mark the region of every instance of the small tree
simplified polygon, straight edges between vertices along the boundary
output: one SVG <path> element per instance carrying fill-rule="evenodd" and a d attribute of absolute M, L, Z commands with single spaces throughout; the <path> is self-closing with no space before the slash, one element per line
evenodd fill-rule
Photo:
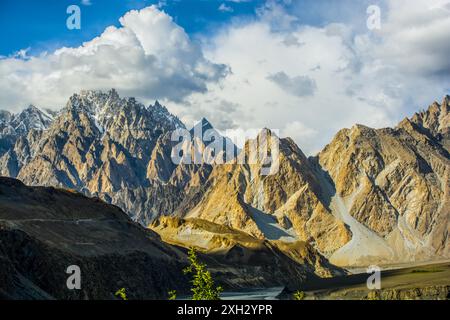
<path fill-rule="evenodd" d="M 194 247 L 189 250 L 188 258 L 190 263 L 191 264 L 182 271 L 186 274 L 191 272 L 193 276 L 192 282 L 193 286 L 191 290 L 193 293 L 193 300 L 220 300 L 220 294 L 223 290 L 221 286 L 216 287 L 210 273 L 206 268 L 206 264 L 199 262 Z"/>
<path fill-rule="evenodd" d="M 296 291 L 293 295 L 293 299 L 296 300 L 304 300 L 305 296 L 305 293 L 302 291 Z"/>
<path fill-rule="evenodd" d="M 122 288 L 118 290 L 115 294 L 115 296 L 117 296 L 121 298 L 123 300 L 128 300 L 126 294 L 126 289 L 124 288 Z"/>

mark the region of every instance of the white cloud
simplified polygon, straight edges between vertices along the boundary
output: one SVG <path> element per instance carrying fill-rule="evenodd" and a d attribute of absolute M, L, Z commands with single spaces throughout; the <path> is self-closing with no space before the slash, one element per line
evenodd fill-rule
<path fill-rule="evenodd" d="M 92 4 L 91 0 L 81 0 L 82 5 L 84 5 L 88 6 L 92 5 Z"/>
<path fill-rule="evenodd" d="M 212 63 L 205 58 L 200 47 L 191 41 L 182 28 L 175 24 L 170 16 L 158 10 L 155 5 L 139 11 L 133 10 L 120 18 L 121 27 L 110 26 L 99 36 L 77 48 L 60 48 L 53 53 L 24 59 L 18 56 L 0 60 L 0 100 L 3 108 L 19 109 L 31 102 L 42 107 L 62 106 L 71 94 L 82 89 L 101 89 L 116 88 L 121 94 L 135 96 L 143 100 L 162 99 L 179 101 L 193 92 L 206 92 L 208 82 L 216 82 L 228 72 L 226 66 Z"/>
<path fill-rule="evenodd" d="M 161 9 L 167 6 L 168 5 L 167 0 L 162 0 L 158 1 L 157 7 L 160 9 Z"/>
<path fill-rule="evenodd" d="M 321 28 L 303 27 L 287 32 L 273 32 L 269 24 L 261 21 L 227 28 L 212 40 L 206 48 L 207 56 L 214 61 L 228 64 L 232 71 L 220 85 L 210 85 L 207 94 L 193 94 L 187 98 L 191 107 L 186 108 L 181 104 L 171 105 L 187 122 L 195 107 L 201 106 L 202 112 L 214 124 L 214 117 L 218 117 L 217 106 L 210 101 L 226 101 L 236 106 L 232 112 L 220 114 L 221 120 L 225 119 L 235 127 L 246 129 L 267 127 L 280 130 L 283 135 L 291 135 L 303 150 L 308 153 L 316 151 L 327 142 L 337 130 L 363 120 L 370 125 L 377 126 L 389 123 L 389 116 L 385 109 L 360 100 L 346 93 L 346 87 L 353 83 L 351 78 L 353 74 L 348 68 L 354 60 L 354 52 L 346 44 L 342 37 L 330 34 L 330 30 Z M 297 38 L 302 45 L 291 45 L 286 40 L 288 36 Z M 294 131 L 300 128 L 300 122 L 302 133 Z"/>
<path fill-rule="evenodd" d="M 372 32 L 365 27 L 366 11 L 352 12 L 347 20 L 315 26 L 304 25 L 294 11 L 287 12 L 280 1 L 269 0 L 258 10 L 257 17 L 250 20 L 233 22 L 203 40 L 198 47 L 171 18 L 154 7 L 130 12 L 121 19 L 122 28 L 110 27 L 100 36 L 78 48 L 63 48 L 54 53 L 37 57 L 13 57 L 0 59 L 0 100 L 3 107 L 23 106 L 30 102 L 43 106 L 61 104 L 74 92 L 80 89 L 104 89 L 115 86 L 121 94 L 133 95 L 140 99 L 160 99 L 189 126 L 205 115 L 219 130 L 232 129 L 237 132 L 248 129 L 267 127 L 280 130 L 281 134 L 291 136 L 307 154 L 312 154 L 324 146 L 339 129 L 359 123 L 375 127 L 393 126 L 400 120 L 448 93 L 450 80 L 450 19 L 448 1 L 434 0 L 400 0 L 380 3 L 382 19 L 381 30 Z M 333 21 L 331 12 L 326 20 Z"/>
<path fill-rule="evenodd" d="M 269 24 L 272 30 L 281 31 L 287 31 L 293 28 L 296 23 L 299 23 L 299 19 L 294 15 L 287 12 L 282 4 L 289 4 L 291 0 L 267 0 L 263 5 L 256 10 L 256 12 L 262 22 Z"/>
<path fill-rule="evenodd" d="M 223 3 L 219 6 L 218 10 L 222 12 L 226 12 L 230 13 L 234 11 L 232 7 L 228 6 L 224 3 Z"/>
<path fill-rule="evenodd" d="M 279 72 L 269 75 L 267 78 L 277 84 L 281 89 L 293 95 L 300 97 L 310 96 L 313 95 L 317 88 L 315 80 L 307 76 L 300 76 L 290 77 L 284 72 Z"/>
<path fill-rule="evenodd" d="M 395 126 L 398 121 L 442 97 L 448 88 L 450 55 L 449 15 L 442 10 L 425 10 L 425 6 L 430 6 L 430 1 L 421 0 L 412 2 L 406 0 L 383 5 L 382 18 L 382 30 L 376 33 L 360 27 L 365 24 L 366 13 L 363 9 L 357 22 L 349 21 L 327 24 L 322 27 L 302 26 L 292 12 L 288 13 L 277 1 L 268 1 L 259 11 L 258 19 L 227 26 L 211 39 L 205 39 L 204 50 L 207 57 L 212 61 L 229 65 L 232 71 L 220 84 L 211 84 L 207 93 L 193 94 L 186 99 L 189 109 L 180 104 L 171 104 L 172 109 L 177 111 L 188 124 L 192 119 L 192 114 L 200 113 L 210 119 L 213 124 L 215 118 L 232 127 L 245 129 L 269 127 L 280 130 L 281 134 L 291 136 L 307 154 L 312 154 L 321 149 L 339 129 L 359 123 L 374 127 Z M 229 112 L 217 111 L 219 104 L 223 106 L 225 102 L 235 107 Z"/>
<path fill-rule="evenodd" d="M 315 129 L 310 128 L 301 122 L 299 121 L 293 121 L 288 123 L 287 123 L 281 132 L 282 136 L 286 137 L 290 137 L 296 141 L 301 141 L 303 142 L 301 146 L 302 150 L 307 150 L 312 153 L 317 153 L 320 149 L 315 141 L 316 137 L 320 132 Z"/>
<path fill-rule="evenodd" d="M 447 80 L 450 73 L 450 9 L 450 1 L 435 0 L 433 1 L 414 1 L 398 0 L 389 2 L 389 8 L 387 20 L 383 25 L 380 34 L 383 40 L 382 45 L 374 49 L 378 57 L 393 64 L 406 74 L 411 74 L 419 76 L 447 76 Z"/>

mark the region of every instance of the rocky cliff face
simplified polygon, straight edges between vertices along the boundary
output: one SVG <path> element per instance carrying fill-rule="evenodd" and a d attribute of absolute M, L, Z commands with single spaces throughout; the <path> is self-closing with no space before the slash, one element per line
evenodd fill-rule
<path fill-rule="evenodd" d="M 63 110 L 51 121 L 34 121 L 28 126 L 27 109 L 9 123 L 17 123 L 19 119 L 24 119 L 19 127 L 10 126 L 3 130 L 13 127 L 17 133 L 0 160 L 3 175 L 15 177 L 31 185 L 59 186 L 79 190 L 89 195 L 96 195 L 109 202 L 119 205 L 137 220 L 151 219 L 152 214 L 159 214 L 162 207 L 167 203 L 167 209 L 171 209 L 170 196 L 167 201 L 160 195 L 173 193 L 175 200 L 177 191 L 173 188 L 161 184 L 163 178 L 147 179 L 146 173 L 150 163 L 153 150 L 162 135 L 184 125 L 157 102 L 152 106 L 146 107 L 131 98 L 124 99 L 119 97 L 115 90 L 106 93 L 87 91 L 72 96 Z"/>
<path fill-rule="evenodd" d="M 301 240 L 311 242 L 320 250 L 325 253 L 343 245 L 352 237 L 348 228 L 340 221 L 333 216 L 327 204 L 322 201 L 322 189 L 314 168 L 307 158 L 290 138 L 280 140 L 279 147 L 279 167 L 277 173 L 272 175 L 261 175 L 262 162 L 248 165 L 230 164 L 222 166 L 215 166 L 209 178 L 208 183 L 209 187 L 196 207 L 187 212 L 185 216 L 203 219 L 244 231 L 258 239 L 281 240 L 288 242 Z M 243 152 L 248 154 L 248 145 L 256 141 L 249 141 Z M 259 142 L 263 135 L 259 135 L 255 140 Z M 269 134 L 269 139 L 279 139 Z"/>
<path fill-rule="evenodd" d="M 329 145 L 318 155 L 316 160 L 329 176 L 330 196 L 335 215 L 340 217 L 350 228 L 353 234 L 353 240 L 332 255 L 331 261 L 340 264 L 362 264 L 369 261 L 379 262 L 425 260 L 449 255 L 448 233 L 449 227 L 449 190 L 450 158 L 446 147 L 449 124 L 448 107 L 449 100 L 447 95 L 442 104 L 434 103 L 428 110 L 403 121 L 396 128 L 376 130 L 359 125 L 340 131 Z"/>
<path fill-rule="evenodd" d="M 410 120 L 417 125 L 421 129 L 427 133 L 431 135 L 445 147 L 447 151 L 450 151 L 449 147 L 450 145 L 450 96 L 447 95 L 443 100 L 441 104 L 435 102 L 426 110 L 415 114 Z"/>
<path fill-rule="evenodd" d="M 20 113 L 15 115 L 5 111 L 0 111 L 0 174 L 7 176 L 16 176 L 23 165 L 29 161 L 34 156 L 35 148 L 37 148 L 37 142 L 41 137 L 43 131 L 47 129 L 52 123 L 54 114 L 48 112 L 44 112 L 34 106 L 30 105 Z"/>
<path fill-rule="evenodd" d="M 382 264 L 440 259 L 449 256 L 448 232 L 449 228 L 449 186 L 450 158 L 447 150 L 449 121 L 448 113 L 449 101 L 448 95 L 441 104 L 435 103 L 427 110 L 401 122 L 396 128 L 374 129 L 359 125 L 340 131 L 329 145 L 314 158 L 307 159 L 291 139 L 280 139 L 279 171 L 275 175 L 264 176 L 260 175 L 261 165 L 240 165 L 230 164 L 214 168 L 207 182 L 208 187 L 196 205 L 182 213 L 189 218 L 199 218 L 246 232 L 256 238 L 287 242 L 307 241 L 337 265 L 352 266 L 362 266 L 374 263 Z"/>
<path fill-rule="evenodd" d="M 255 240 L 283 244 L 288 256 L 293 243 L 306 243 L 336 264 L 343 265 L 361 265 L 434 259 L 448 257 L 449 177 L 449 97 L 399 124 L 396 128 L 374 129 L 359 125 L 340 131 L 316 157 L 308 158 L 290 138 L 279 139 L 278 171 L 272 175 L 262 175 L 264 161 L 241 165 L 234 159 L 223 165 L 195 164 L 174 164 L 171 160 L 171 153 L 175 144 L 171 139 L 172 131 L 185 126 L 158 103 L 147 107 L 130 98 L 120 98 L 113 89 L 107 93 L 88 91 L 73 95 L 64 109 L 56 115 L 40 114 L 38 109 L 31 108 L 33 122 L 3 111 L 0 115 L 1 144 L 0 169 L 2 174 L 15 177 L 31 185 L 58 186 L 75 189 L 121 207 L 134 220 L 146 226 L 167 215 L 194 221 L 205 221 L 247 234 Z M 249 146 L 279 138 L 269 133 L 247 142 L 242 151 L 233 146 L 233 155 L 249 156 Z M 172 240 L 186 226 L 180 224 L 180 230 L 169 228 L 175 235 L 170 237 L 162 222 L 155 230 Z M 200 128 L 215 130 L 204 118 L 190 133 Z M 208 146 L 203 135 L 198 143 L 202 149 Z M 206 245 L 205 250 L 215 249 L 216 245 L 212 239 L 211 245 Z M 225 151 L 214 156 L 225 158 Z M 204 230 L 206 239 L 211 234 Z"/>

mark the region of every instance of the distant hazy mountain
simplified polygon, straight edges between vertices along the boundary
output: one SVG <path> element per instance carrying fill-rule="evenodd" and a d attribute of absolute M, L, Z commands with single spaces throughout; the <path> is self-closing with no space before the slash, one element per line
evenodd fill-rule
<path fill-rule="evenodd" d="M 2 174 L 19 179 L 30 185 L 58 186 L 76 189 L 88 195 L 95 195 L 122 208 L 134 220 L 157 231 L 166 241 L 186 246 L 197 245 L 207 251 L 229 251 L 236 247 L 249 248 L 254 242 L 238 241 L 221 227 L 231 228 L 232 232 L 242 232 L 257 241 L 268 241 L 275 248 L 301 261 L 295 250 L 306 243 L 338 265 L 360 265 L 440 259 L 449 256 L 448 233 L 449 229 L 450 119 L 450 99 L 447 95 L 442 103 L 433 103 L 429 109 L 401 122 L 396 128 L 374 129 L 359 125 L 340 131 L 328 146 L 315 157 L 307 158 L 291 138 L 280 139 L 279 171 L 276 175 L 263 176 L 259 174 L 263 164 L 241 165 L 174 164 L 171 159 L 173 129 L 184 128 L 183 123 L 158 103 L 147 107 L 130 98 L 121 98 L 112 90 L 107 93 L 88 91 L 73 95 L 64 108 L 54 116 L 31 107 L 18 115 L 0 112 L 0 169 Z M 197 126 L 213 128 L 204 118 Z M 235 152 L 248 152 L 249 140 L 244 148 Z"/>

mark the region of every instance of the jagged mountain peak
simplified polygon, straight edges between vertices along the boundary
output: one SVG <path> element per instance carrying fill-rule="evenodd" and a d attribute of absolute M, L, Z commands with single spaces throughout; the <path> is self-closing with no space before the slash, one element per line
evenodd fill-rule
<path fill-rule="evenodd" d="M 23 112 L 32 113 L 41 111 L 37 108 L 37 107 L 32 104 L 31 103 L 28 107 L 23 110 Z"/>
<path fill-rule="evenodd" d="M 307 158 L 303 152 L 291 137 L 280 138 L 275 131 L 267 128 L 262 128 L 258 133 L 255 138 L 247 140 L 245 143 L 245 152 L 249 152 L 248 148 L 249 148 L 251 144 L 256 144 L 260 148 L 265 148 L 269 151 L 278 144 L 278 149 L 281 154 L 287 155 L 293 153 L 299 154 L 302 158 Z M 263 152 L 265 150 L 260 150 Z"/>
<path fill-rule="evenodd" d="M 113 88 L 107 92 L 88 90 L 73 94 L 69 99 L 65 107 L 57 116 L 51 127 L 43 133 L 37 142 L 32 145 L 32 157 L 23 157 L 26 161 L 19 163 L 14 159 L 17 169 L 16 176 L 30 184 L 51 185 L 59 185 L 82 190 L 89 194 L 103 194 L 107 201 L 112 201 L 111 196 L 117 197 L 119 190 L 132 190 L 141 186 L 146 186 L 149 182 L 146 176 L 146 170 L 159 137 L 167 134 L 178 127 L 184 127 L 181 121 L 158 102 L 147 107 L 133 97 L 120 97 Z M 116 204 L 121 201 L 129 203 L 122 197 Z M 135 214 L 139 214 L 138 210 L 133 210 Z"/>
<path fill-rule="evenodd" d="M 443 105 L 449 107 L 450 105 L 450 95 L 447 94 L 447 96 L 446 94 L 443 100 Z"/>
<path fill-rule="evenodd" d="M 448 188 L 445 182 L 448 177 L 448 154 L 439 145 L 445 146 L 445 127 L 448 127 L 448 118 L 445 117 L 443 105 L 448 101 L 444 97 L 444 104 L 434 103 L 425 111 L 417 113 L 412 118 L 406 118 L 395 128 L 374 129 L 359 125 L 339 131 L 331 142 L 318 154 L 318 160 L 328 180 L 333 184 L 328 187 L 331 192 L 330 207 L 344 217 L 354 218 L 347 220 L 354 237 L 363 240 L 359 246 L 365 248 L 364 252 L 354 249 L 350 243 L 330 258 L 333 263 L 346 264 L 355 263 L 366 256 L 372 255 L 374 259 L 390 261 L 394 260 L 429 259 L 430 256 L 444 254 L 448 241 L 447 237 L 440 227 L 433 226 L 444 222 L 449 213 L 439 204 L 447 201 Z M 367 228 L 376 233 L 368 233 Z M 428 244 L 423 240 L 430 239 Z M 445 183 L 435 183 L 441 180 Z"/>
<path fill-rule="evenodd" d="M 42 131 L 48 128 L 51 124 L 54 118 L 48 113 L 43 111 L 35 106 L 31 104 L 21 112 L 17 114 L 10 116 L 9 126 L 13 129 L 16 134 L 23 135 L 27 134 L 31 129 L 38 130 Z"/>
<path fill-rule="evenodd" d="M 191 128 L 190 133 L 194 140 L 194 141 L 201 142 L 200 144 L 204 146 L 208 146 L 217 139 L 222 139 L 223 143 L 221 149 L 215 157 L 216 159 L 223 158 L 223 161 L 227 162 L 235 159 L 241 150 L 236 146 L 232 139 L 222 134 L 216 129 L 214 127 L 209 120 L 204 117 L 199 121 Z"/>
<path fill-rule="evenodd" d="M 445 96 L 440 106 L 440 109 L 441 115 L 445 116 L 449 114 L 450 112 L 450 95 L 445 95 Z"/>
<path fill-rule="evenodd" d="M 450 96 L 446 95 L 443 99 L 442 103 L 435 102 L 428 107 L 428 109 L 414 114 L 410 120 L 417 125 L 429 131 L 429 133 L 439 140 L 450 140 Z M 447 144 L 449 141 L 443 141 L 443 144 Z"/>
<path fill-rule="evenodd" d="M 152 116 L 158 121 L 163 120 L 161 121 L 167 120 L 171 122 L 175 128 L 185 128 L 185 126 L 179 118 L 168 111 L 168 109 L 157 100 L 156 100 L 154 104 L 153 105 L 149 105 L 148 109 L 151 113 L 152 111 Z"/>
<path fill-rule="evenodd" d="M 279 138 L 276 134 L 276 133 L 271 130 L 267 128 L 262 128 L 264 129 L 259 130 L 256 136 L 253 138 L 246 140 L 244 146 L 245 153 L 247 154 L 250 152 L 249 147 L 258 148 L 258 151 L 261 145 L 261 148 L 266 147 L 271 148 L 272 141 L 272 137 L 275 139 L 277 139 L 279 144 L 281 143 Z M 289 139 L 291 138 L 287 138 L 285 139 Z"/>
<path fill-rule="evenodd" d="M 118 130 L 117 126 L 124 126 L 132 127 L 131 130 L 138 131 L 152 131 L 160 127 L 173 129 L 178 128 L 184 128 L 184 124 L 175 116 L 168 111 L 166 107 L 162 105 L 157 101 L 152 105 L 146 106 L 133 97 L 120 97 L 115 88 L 106 92 L 95 90 L 84 90 L 71 96 L 64 110 L 75 115 L 82 113 L 87 114 L 101 133 L 106 132 L 111 125 L 111 123 L 115 123 L 114 130 Z M 122 121 L 117 122 L 119 118 L 128 120 Z"/>
<path fill-rule="evenodd" d="M 157 100 L 155 100 L 155 102 L 153 106 L 159 108 L 164 108 L 165 110 L 165 107 Z"/>
<path fill-rule="evenodd" d="M 274 136 L 275 138 L 279 138 L 278 135 L 274 131 L 270 129 L 265 127 L 266 128 L 261 129 L 258 134 L 257 137 L 258 138 L 266 137 L 270 137 Z"/>
<path fill-rule="evenodd" d="M 123 101 L 115 90 L 113 88 L 108 92 L 93 90 L 83 90 L 78 93 L 73 94 L 69 99 L 65 108 L 77 111 L 88 111 L 89 113 L 96 114 L 101 113 L 106 107 L 121 103 Z"/>
<path fill-rule="evenodd" d="M 111 88 L 111 89 L 105 92 L 101 90 L 82 90 L 77 94 L 73 94 L 75 95 L 79 95 L 79 96 L 88 98 L 93 99 L 100 97 L 108 97 L 114 99 L 119 99 L 120 97 L 117 91 L 113 88 Z"/>

